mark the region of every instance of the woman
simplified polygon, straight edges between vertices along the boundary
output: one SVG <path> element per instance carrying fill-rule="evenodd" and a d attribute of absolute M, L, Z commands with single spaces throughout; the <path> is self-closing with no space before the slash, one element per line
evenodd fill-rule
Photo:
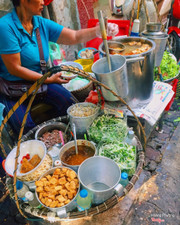
<path fill-rule="evenodd" d="M 64 27 L 50 20 L 40 17 L 44 4 L 44 0 L 12 0 L 14 7 L 13 11 L 0 19 L 0 30 L 3 31 L 0 35 L 0 76 L 9 81 L 25 80 L 33 82 L 39 79 L 42 75 L 40 67 L 40 59 L 38 46 L 36 36 L 36 29 L 39 28 L 43 49 L 45 62 L 47 62 L 49 57 L 48 42 L 55 42 L 59 44 L 72 45 L 85 42 L 96 37 L 99 31 L 99 27 L 84 29 L 75 31 Z M 61 84 L 70 82 L 61 78 L 61 72 L 59 72 L 46 79 L 45 83 L 48 84 L 48 89 L 46 98 L 43 101 L 48 104 L 53 104 L 56 108 L 59 116 L 65 115 L 68 107 L 74 103 L 71 95 Z M 10 120 L 13 127 L 19 130 L 26 108 L 23 104 L 13 115 Z M 1 96 L 0 100 L 6 107 L 6 113 L 10 110 L 15 103 L 16 102 L 6 97 Z M 25 132 L 27 131 L 36 125 L 29 114 L 27 119 Z M 111 35 L 118 33 L 117 24 L 115 27 L 111 25 L 109 28 Z"/>

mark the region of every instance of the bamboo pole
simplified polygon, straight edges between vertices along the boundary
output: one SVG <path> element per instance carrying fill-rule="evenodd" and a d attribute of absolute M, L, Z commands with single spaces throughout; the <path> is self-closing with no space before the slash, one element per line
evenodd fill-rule
<path fill-rule="evenodd" d="M 129 36 L 130 36 L 132 28 L 132 23 L 134 15 L 135 8 L 136 2 L 136 0 L 134 0 L 132 9 L 131 14 L 130 22 L 129 31 Z"/>

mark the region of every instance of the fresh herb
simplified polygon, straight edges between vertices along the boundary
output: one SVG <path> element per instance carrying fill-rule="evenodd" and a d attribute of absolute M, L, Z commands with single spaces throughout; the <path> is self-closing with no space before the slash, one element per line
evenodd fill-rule
<path fill-rule="evenodd" d="M 104 142 L 108 143 L 113 142 L 118 140 L 123 141 L 127 134 L 128 130 L 128 129 L 127 125 L 125 121 L 117 117 L 109 115 L 103 114 L 105 115 L 100 116 L 96 119 L 88 130 L 89 139 L 95 142 L 95 143 Z"/>
<path fill-rule="evenodd" d="M 115 142 L 117 143 L 102 144 L 99 148 L 99 155 L 107 157 L 111 159 L 117 163 L 121 170 L 126 171 L 127 171 L 129 175 L 131 175 L 135 172 L 136 166 L 136 147 L 123 142 Z"/>
<path fill-rule="evenodd" d="M 165 51 L 163 55 L 163 57 L 160 65 L 161 73 L 163 77 L 163 80 L 167 80 L 172 78 L 176 76 L 177 75 L 178 75 L 180 67 L 177 63 L 175 59 L 173 59 L 170 53 L 166 51 Z M 155 80 L 160 80 L 158 73 L 158 69 L 156 66 L 154 70 L 155 74 Z"/>

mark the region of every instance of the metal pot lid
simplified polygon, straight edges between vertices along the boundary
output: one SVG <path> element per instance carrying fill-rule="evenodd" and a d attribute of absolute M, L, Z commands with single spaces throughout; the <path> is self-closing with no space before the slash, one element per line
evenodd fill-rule
<path fill-rule="evenodd" d="M 155 32 L 150 32 L 146 30 L 147 31 L 142 32 L 142 35 L 149 36 L 163 36 L 167 33 L 161 32 L 163 31 Z"/>

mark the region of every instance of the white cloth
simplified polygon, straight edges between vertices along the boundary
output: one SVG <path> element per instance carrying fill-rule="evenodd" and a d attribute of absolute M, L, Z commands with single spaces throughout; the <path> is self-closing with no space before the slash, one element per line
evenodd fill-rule
<path fill-rule="evenodd" d="M 106 29 L 107 36 L 113 36 L 113 37 L 117 34 L 119 33 L 119 28 L 117 24 L 113 23 L 108 23 L 107 26 L 107 31 Z M 97 37 L 101 37 L 101 33 L 99 23 L 97 23 L 96 28 L 96 35 Z"/>

